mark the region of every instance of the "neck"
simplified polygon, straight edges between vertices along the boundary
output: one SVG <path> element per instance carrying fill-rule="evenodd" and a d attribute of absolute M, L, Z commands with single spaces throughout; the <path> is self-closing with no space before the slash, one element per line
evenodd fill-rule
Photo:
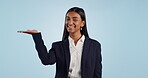
<path fill-rule="evenodd" d="M 78 33 L 71 33 L 69 34 L 70 36 L 74 41 L 75 45 L 76 45 L 78 40 L 81 38 L 82 34 L 80 32 Z"/>

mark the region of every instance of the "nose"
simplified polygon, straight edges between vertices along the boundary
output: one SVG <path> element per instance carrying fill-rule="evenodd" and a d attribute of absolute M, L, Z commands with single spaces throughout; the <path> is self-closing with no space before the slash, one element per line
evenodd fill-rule
<path fill-rule="evenodd" d="M 68 23 L 69 26 L 72 26 L 73 25 L 73 21 L 71 19 Z"/>

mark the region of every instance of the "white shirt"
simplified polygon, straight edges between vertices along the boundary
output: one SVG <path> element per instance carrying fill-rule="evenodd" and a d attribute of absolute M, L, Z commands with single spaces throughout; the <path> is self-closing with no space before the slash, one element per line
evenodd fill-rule
<path fill-rule="evenodd" d="M 69 45 L 71 58 L 70 63 L 69 72 L 68 76 L 71 78 L 81 78 L 81 59 L 83 47 L 84 42 L 85 38 L 84 34 L 78 41 L 76 45 L 75 45 L 74 41 L 70 36 L 68 37 L 69 41 Z"/>

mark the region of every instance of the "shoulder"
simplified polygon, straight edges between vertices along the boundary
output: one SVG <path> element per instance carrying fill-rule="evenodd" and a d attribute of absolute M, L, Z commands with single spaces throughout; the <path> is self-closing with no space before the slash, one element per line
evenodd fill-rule
<path fill-rule="evenodd" d="M 98 41 L 94 39 L 86 37 L 87 40 L 88 38 L 89 42 L 90 40 L 92 44 L 96 46 L 101 46 L 101 43 Z"/>
<path fill-rule="evenodd" d="M 55 41 L 57 42 L 53 42 L 52 45 L 59 45 L 63 43 L 63 41 Z"/>
<path fill-rule="evenodd" d="M 66 43 L 67 45 L 68 43 L 68 39 L 64 39 L 66 40 L 57 41 L 52 43 L 52 45 L 62 45 Z"/>

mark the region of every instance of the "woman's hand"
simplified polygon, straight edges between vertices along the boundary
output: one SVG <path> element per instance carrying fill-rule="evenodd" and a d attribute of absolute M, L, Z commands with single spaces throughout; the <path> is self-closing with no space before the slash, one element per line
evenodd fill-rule
<path fill-rule="evenodd" d="M 36 30 L 27 30 L 25 31 L 18 31 L 16 32 L 23 33 L 31 34 L 40 33 Z"/>

